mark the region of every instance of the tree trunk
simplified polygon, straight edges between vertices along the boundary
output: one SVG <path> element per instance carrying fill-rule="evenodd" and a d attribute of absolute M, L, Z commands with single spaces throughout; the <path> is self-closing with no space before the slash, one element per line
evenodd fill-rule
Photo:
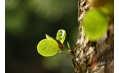
<path fill-rule="evenodd" d="M 82 20 L 85 13 L 89 8 L 89 5 L 91 5 L 85 2 L 88 0 L 78 0 L 78 21 L 79 25 L 78 32 L 78 37 L 75 47 L 73 51 L 74 51 L 74 56 L 73 61 L 74 69 L 74 73 L 114 73 L 114 30 L 113 32 L 114 28 L 114 24 L 113 23 L 111 24 L 110 25 L 108 30 L 106 34 L 105 32 L 105 35 L 97 41 L 95 42 L 90 42 L 86 36 L 85 35 L 82 24 Z"/>

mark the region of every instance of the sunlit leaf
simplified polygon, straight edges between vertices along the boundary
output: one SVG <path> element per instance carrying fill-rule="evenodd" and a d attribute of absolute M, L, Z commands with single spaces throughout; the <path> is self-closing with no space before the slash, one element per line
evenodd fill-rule
<path fill-rule="evenodd" d="M 38 53 L 42 55 L 42 56 L 46 56 L 46 57 L 55 55 L 58 51 L 59 50 L 58 45 L 56 41 L 52 39 L 44 39 L 42 40 L 38 43 L 37 48 Z"/>
<path fill-rule="evenodd" d="M 68 41 L 67 44 L 69 50 L 70 48 L 70 46 Z"/>
<path fill-rule="evenodd" d="M 57 41 L 58 40 L 63 44 L 66 37 L 66 31 L 62 29 L 61 29 L 59 30 L 58 31 L 56 37 Z"/>
<path fill-rule="evenodd" d="M 46 34 L 46 38 L 49 39 L 53 39 L 53 38 Z"/>
<path fill-rule="evenodd" d="M 54 38 L 53 38 L 46 34 L 46 38 L 48 39 L 52 39 L 56 41 L 58 44 L 59 49 L 62 50 L 64 46 L 63 45 L 60 41 Z"/>
<path fill-rule="evenodd" d="M 108 21 L 109 23 L 109 18 L 98 10 L 97 9 L 94 9 L 87 11 L 87 13 L 86 13 L 82 22 L 84 27 L 84 30 L 86 35 L 91 41 L 95 41 L 99 39 L 107 30 L 108 28 L 108 23 L 109 25 Z"/>

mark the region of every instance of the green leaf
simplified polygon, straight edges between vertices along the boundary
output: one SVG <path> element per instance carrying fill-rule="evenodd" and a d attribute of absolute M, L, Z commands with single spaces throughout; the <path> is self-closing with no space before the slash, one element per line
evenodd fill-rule
<path fill-rule="evenodd" d="M 53 38 L 46 34 L 46 38 L 49 39 L 53 39 Z"/>
<path fill-rule="evenodd" d="M 68 41 L 67 44 L 68 48 L 70 51 L 70 46 Z"/>
<path fill-rule="evenodd" d="M 100 10 L 104 13 L 108 15 L 113 15 L 114 17 L 114 3 L 108 3 L 104 6 L 100 7 Z"/>
<path fill-rule="evenodd" d="M 85 33 L 88 38 L 92 41 L 96 41 L 97 40 L 107 31 L 109 22 L 109 18 L 98 10 L 99 9 L 94 9 L 94 8 L 91 10 L 87 11 L 87 13 L 86 13 L 82 22 L 83 24 Z"/>
<path fill-rule="evenodd" d="M 61 29 L 59 30 L 58 31 L 56 37 L 57 41 L 58 40 L 63 44 L 66 37 L 66 31 L 62 29 Z"/>
<path fill-rule="evenodd" d="M 40 55 L 41 53 L 41 55 L 46 57 L 55 55 L 59 50 L 58 45 L 56 41 L 52 39 L 44 39 L 40 41 L 37 46 L 37 50 Z"/>

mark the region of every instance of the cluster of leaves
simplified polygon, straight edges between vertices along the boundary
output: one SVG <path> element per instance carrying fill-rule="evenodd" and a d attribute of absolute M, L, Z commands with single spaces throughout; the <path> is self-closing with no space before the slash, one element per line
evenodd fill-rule
<path fill-rule="evenodd" d="M 57 38 L 53 38 L 46 34 L 46 39 L 41 40 L 38 44 L 37 46 L 37 50 L 40 55 L 41 53 L 41 55 L 46 57 L 55 55 L 57 52 L 63 52 L 61 51 L 67 52 L 68 50 L 64 48 L 64 45 L 63 44 L 66 37 L 66 31 L 62 29 L 61 29 L 59 30 L 58 31 L 56 37 Z M 67 44 L 68 46 L 68 48 L 70 48 L 69 43 Z"/>
<path fill-rule="evenodd" d="M 108 0 L 110 1 L 106 0 L 102 1 L 103 0 L 88 0 L 91 1 L 91 6 L 92 6 L 90 10 L 87 11 L 83 19 L 82 23 L 84 27 L 84 30 L 86 35 L 90 40 L 91 41 L 95 41 L 102 37 L 104 34 L 108 29 L 108 27 L 111 21 L 113 21 L 114 17 L 114 1 L 112 0 Z"/>

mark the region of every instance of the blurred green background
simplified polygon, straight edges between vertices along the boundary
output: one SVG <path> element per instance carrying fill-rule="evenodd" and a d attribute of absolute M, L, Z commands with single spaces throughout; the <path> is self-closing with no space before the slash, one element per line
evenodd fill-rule
<path fill-rule="evenodd" d="M 53 37 L 55 37 L 58 30 L 61 29 L 65 29 L 67 33 L 65 43 L 66 44 L 67 40 L 70 44 L 72 50 L 73 49 L 77 39 L 78 28 L 78 24 L 77 20 L 78 14 L 77 0 L 5 0 L 5 72 L 8 73 L 73 73 L 72 56 L 64 53 L 59 53 L 54 56 L 50 57 L 44 57 L 37 53 L 37 45 L 39 41 L 45 38 L 45 34 L 47 34 Z"/>

